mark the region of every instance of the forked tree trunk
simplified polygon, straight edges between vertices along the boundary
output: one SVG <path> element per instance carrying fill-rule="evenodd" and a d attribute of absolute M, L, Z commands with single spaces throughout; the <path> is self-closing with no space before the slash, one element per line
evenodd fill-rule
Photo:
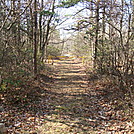
<path fill-rule="evenodd" d="M 50 24 L 52 20 L 53 16 L 53 14 L 51 14 L 49 19 L 47 23 L 46 30 L 45 40 L 42 46 L 41 50 L 42 52 L 41 61 L 45 60 L 44 59 L 44 57 L 46 61 L 47 47 L 49 39 L 50 29 Z M 55 3 L 55 0 L 53 0 L 52 5 L 52 13 L 54 13 L 55 5 L 54 7 Z"/>

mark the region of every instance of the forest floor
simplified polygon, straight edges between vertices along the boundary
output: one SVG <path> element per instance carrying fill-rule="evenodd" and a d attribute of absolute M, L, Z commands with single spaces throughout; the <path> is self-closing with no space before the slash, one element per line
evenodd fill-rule
<path fill-rule="evenodd" d="M 1 103 L 0 124 L 2 121 L 6 125 L 9 134 L 130 134 L 134 133 L 133 107 L 129 106 L 125 106 L 123 101 L 119 95 L 119 91 L 117 87 L 104 77 L 99 78 L 93 74 L 87 74 L 85 68 L 80 61 L 69 59 L 55 61 L 54 65 L 51 65 L 52 71 L 51 75 L 47 76 L 44 74 L 40 74 L 37 81 L 27 81 L 28 85 L 23 85 L 19 88 L 15 89 L 11 92 L 9 91 L 5 94 L 1 96 L 2 103 Z"/>

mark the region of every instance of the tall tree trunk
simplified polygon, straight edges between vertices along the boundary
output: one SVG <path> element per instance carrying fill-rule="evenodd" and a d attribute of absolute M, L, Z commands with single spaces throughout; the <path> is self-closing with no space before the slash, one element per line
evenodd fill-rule
<path fill-rule="evenodd" d="M 20 51 L 21 41 L 21 37 L 20 33 L 21 35 L 20 29 L 21 19 L 20 18 L 21 8 L 21 4 L 20 0 L 18 0 L 18 17 L 19 15 L 18 19 L 17 24 L 18 22 L 18 30 L 17 28 L 18 37 L 17 46 L 18 44 L 17 48 L 18 46 L 18 53 L 20 57 Z"/>
<path fill-rule="evenodd" d="M 95 45 L 94 49 L 95 47 L 94 54 L 95 52 L 94 57 L 94 67 L 98 66 L 97 65 L 97 61 L 98 49 L 98 41 L 99 27 L 99 0 L 96 2 L 96 25 L 95 38 Z"/>
<path fill-rule="evenodd" d="M 40 14 L 39 19 L 39 40 L 40 48 L 39 49 L 41 50 L 43 40 L 42 37 L 43 36 L 42 33 L 42 14 Z M 43 0 L 41 0 L 41 12 L 43 9 Z"/>
<path fill-rule="evenodd" d="M 34 38 L 33 36 L 34 42 L 33 40 L 34 52 L 34 60 L 33 58 L 34 62 L 34 75 L 36 79 L 37 71 L 37 0 L 34 0 L 34 33 L 33 34 Z"/>
<path fill-rule="evenodd" d="M 47 23 L 46 29 L 46 33 L 45 40 L 42 47 L 42 54 L 41 59 L 43 62 L 44 58 L 46 59 L 47 48 L 49 36 L 50 28 L 50 24 L 52 20 L 53 16 L 53 14 L 51 14 L 49 19 Z M 52 4 L 52 11 L 54 14 L 55 5 L 54 7 L 55 3 L 55 0 L 54 0 Z"/>
<path fill-rule="evenodd" d="M 30 44 L 33 44 L 34 40 L 33 42 L 34 38 L 34 26 L 33 28 L 34 24 L 34 19 L 33 12 L 32 5 L 30 5 L 30 10 L 29 8 L 30 12 L 30 18 L 31 16 L 30 20 L 27 20 L 31 23 L 29 23 L 30 27 L 29 25 L 30 29 L 30 35 L 31 41 L 30 39 Z M 32 45 L 31 48 L 34 49 L 34 45 Z"/>
<path fill-rule="evenodd" d="M 104 43 L 105 39 L 105 13 L 106 15 L 105 7 L 106 9 L 105 4 L 105 0 L 102 0 L 102 7 L 103 5 L 102 10 L 102 38 L 101 42 L 102 40 L 101 53 L 103 54 L 100 60 L 101 67 L 100 65 L 101 71 L 106 71 L 106 67 L 105 66 L 107 63 L 106 58 L 108 57 L 106 57 L 104 48 L 105 46 L 105 41 Z M 105 62 L 106 62 L 106 63 L 105 64 Z"/>

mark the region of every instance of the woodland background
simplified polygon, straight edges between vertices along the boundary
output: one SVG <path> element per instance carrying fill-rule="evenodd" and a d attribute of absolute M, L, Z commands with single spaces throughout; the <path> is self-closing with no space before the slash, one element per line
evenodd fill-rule
<path fill-rule="evenodd" d="M 38 77 L 42 72 L 48 68 L 45 65 L 47 58 L 51 56 L 55 59 L 62 55 L 68 53 L 78 58 L 84 57 L 84 64 L 89 72 L 91 71 L 99 76 L 104 76 L 109 78 L 115 85 L 119 87 L 122 99 L 127 99 L 129 105 L 133 106 L 134 88 L 134 18 L 134 0 L 0 0 L 0 70 L 0 99 L 2 103 L 5 95 L 11 92 L 17 88 L 25 85 L 29 80 L 38 79 Z M 72 15 L 61 15 L 61 11 L 64 9 L 69 9 L 76 6 L 82 7 Z M 67 38 L 61 38 L 61 29 L 75 34 L 73 34 Z M 74 22 L 69 26 L 63 27 L 63 24 L 71 17 L 73 17 Z"/>
<path fill-rule="evenodd" d="M 58 0 L 50 0 L 46 1 L 42 0 L 38 1 L 39 0 L 0 0 L 0 24 L 1 22 L 0 31 L 0 72 L 1 80 L 4 84 L 6 83 L 15 85 L 21 83 L 22 77 L 29 77 L 34 75 L 35 78 L 38 73 L 40 73 L 44 61 L 48 55 L 57 56 L 61 55 L 63 53 L 63 49 L 70 52 L 79 57 L 83 56 L 87 56 L 87 60 L 92 60 L 96 71 L 102 74 L 107 74 L 111 76 L 119 85 L 121 90 L 128 93 L 132 96 L 132 90 L 133 86 L 132 82 L 133 76 L 133 58 L 134 54 L 133 50 L 134 38 L 133 31 L 134 33 L 134 11 L 133 4 L 134 6 L 134 1 L 130 0 L 119 0 L 121 1 L 113 0 L 82 0 L 64 0 L 66 1 Z M 79 3 L 84 7 L 74 14 L 75 22 L 69 27 L 63 29 L 66 30 L 70 30 L 76 33 L 67 39 L 60 39 L 60 33 L 58 27 L 67 20 L 70 16 L 65 15 L 62 19 L 59 13 L 60 8 L 69 8 Z"/>

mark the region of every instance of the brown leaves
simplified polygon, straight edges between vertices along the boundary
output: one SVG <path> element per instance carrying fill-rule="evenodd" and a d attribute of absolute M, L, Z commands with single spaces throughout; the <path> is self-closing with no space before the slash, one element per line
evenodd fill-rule
<path fill-rule="evenodd" d="M 8 94 L 4 94 L 1 98 L 4 98 L 3 104 L 0 104 L 1 108 L 0 118 L 0 122 L 4 123 L 8 129 L 8 134 L 23 133 L 29 134 L 46 133 L 52 133 L 57 134 L 66 132 L 67 133 L 77 134 L 78 133 L 84 134 L 85 133 L 116 133 L 120 134 L 125 133 L 133 133 L 133 125 L 132 116 L 133 110 L 132 108 L 127 110 L 124 102 L 119 99 L 119 91 L 115 85 L 110 85 L 110 81 L 104 79 L 94 78 L 93 82 L 90 78 L 89 86 L 83 70 L 80 71 L 81 66 L 78 67 L 77 63 L 73 64 L 67 60 L 66 62 L 62 61 L 63 63 L 59 64 L 55 64 L 56 68 L 56 78 L 54 79 L 45 75 L 40 75 L 37 81 L 28 81 L 27 84 L 10 91 L 8 91 Z"/>

